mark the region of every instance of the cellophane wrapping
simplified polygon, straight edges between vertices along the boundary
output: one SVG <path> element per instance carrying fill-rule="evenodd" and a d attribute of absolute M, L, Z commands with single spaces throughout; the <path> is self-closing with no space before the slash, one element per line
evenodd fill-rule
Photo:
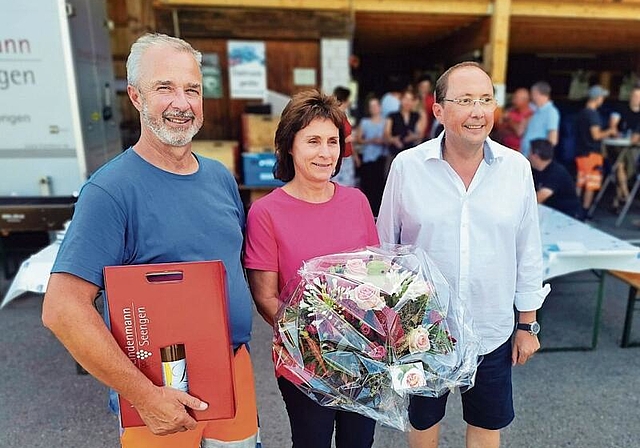
<path fill-rule="evenodd" d="M 282 305 L 277 313 L 274 328 L 273 354 L 276 371 L 321 405 L 362 414 L 388 426 L 403 430 L 408 429 L 407 404 L 409 394 L 437 397 L 457 387 L 463 391 L 473 386 L 479 360 L 480 343 L 465 305 L 453 295 L 448 283 L 423 250 L 414 246 L 388 245 L 313 258 L 304 262 L 296 278 L 287 285 L 281 296 Z"/>

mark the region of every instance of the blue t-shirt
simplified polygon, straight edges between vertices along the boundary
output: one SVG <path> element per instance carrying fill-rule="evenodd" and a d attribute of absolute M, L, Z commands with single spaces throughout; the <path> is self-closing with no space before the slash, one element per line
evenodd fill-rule
<path fill-rule="evenodd" d="M 384 94 L 380 101 L 381 107 L 381 113 L 383 118 L 385 118 L 392 113 L 397 112 L 400 110 L 401 103 L 400 99 L 389 92 Z"/>
<path fill-rule="evenodd" d="M 379 138 L 382 139 L 384 135 L 385 120 L 381 119 L 378 123 L 374 122 L 369 118 L 363 118 L 360 124 L 363 140 Z M 363 163 L 368 163 L 376 161 L 385 154 L 385 145 L 372 143 L 367 143 L 363 145 L 361 152 Z"/>
<path fill-rule="evenodd" d="M 530 141 L 537 139 L 547 139 L 550 131 L 556 131 L 559 129 L 560 117 L 559 111 L 554 105 L 552 101 L 549 101 L 541 107 L 535 110 L 527 125 L 526 129 L 521 141 L 521 153 L 527 157 L 530 151 Z"/>
<path fill-rule="evenodd" d="M 189 175 L 179 175 L 162 170 L 147 162 L 130 148 L 96 171 L 82 188 L 73 217 L 51 272 L 71 273 L 102 288 L 104 266 L 191 261 L 222 260 L 227 273 L 230 321 L 234 347 L 250 340 L 252 312 L 251 298 L 241 263 L 241 254 L 245 221 L 244 211 L 235 180 L 222 164 L 214 160 L 198 157 L 199 167 L 197 172 Z"/>

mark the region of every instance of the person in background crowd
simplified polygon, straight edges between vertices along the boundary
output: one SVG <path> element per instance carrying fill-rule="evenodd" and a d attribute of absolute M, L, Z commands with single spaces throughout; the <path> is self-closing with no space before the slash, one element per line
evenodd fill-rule
<path fill-rule="evenodd" d="M 119 347 L 93 305 L 97 294 L 104 288 L 103 270 L 105 266 L 194 261 L 218 259 L 224 261 L 229 289 L 229 321 L 235 357 L 236 390 L 238 394 L 237 413 L 234 419 L 211 423 L 204 431 L 203 446 L 256 448 L 257 414 L 251 364 L 246 345 L 249 341 L 252 321 L 251 299 L 241 262 L 245 216 L 236 181 L 221 162 L 196 156 L 191 150 L 191 140 L 203 125 L 201 54 L 183 40 L 160 34 L 148 34 L 139 38 L 132 46 L 127 62 L 128 96 L 140 114 L 141 136 L 135 144 L 98 170 L 82 187 L 72 220 L 56 259 L 44 299 L 42 317 L 44 323 L 87 371 L 130 402 L 153 434 L 164 435 L 195 429 L 196 422 L 187 410 L 204 410 L 208 405 L 197 398 L 179 390 L 155 385 L 139 371 Z M 140 428 L 126 428 L 124 436 Z M 133 448 L 149 445 L 140 441 Z"/>
<path fill-rule="evenodd" d="M 384 186 L 384 176 L 385 162 L 387 153 L 384 141 L 384 135 L 385 121 L 381 114 L 381 109 L 379 100 L 375 97 L 370 97 L 368 101 L 368 108 L 369 116 L 362 119 L 356 131 L 356 142 L 362 145 L 361 156 L 362 163 L 360 169 L 360 187 L 368 199 L 374 215 L 377 216 Z"/>
<path fill-rule="evenodd" d="M 554 149 L 550 142 L 544 139 L 531 140 L 529 159 L 533 170 L 533 177 L 538 203 L 543 203 L 548 206 L 575 218 L 581 218 L 581 210 L 575 188 L 574 180 L 566 168 L 561 164 L 553 159 L 554 155 Z"/>
<path fill-rule="evenodd" d="M 631 92 L 627 106 L 620 111 L 621 119 L 618 125 L 618 131 L 621 136 L 625 137 L 632 138 L 632 143 L 636 145 L 640 144 L 640 85 L 636 85 Z"/>
<path fill-rule="evenodd" d="M 432 87 L 432 80 L 430 76 L 424 75 L 419 79 L 417 84 L 419 112 L 424 114 L 424 131 L 423 140 L 428 140 L 430 137 L 435 118 L 433 114 L 433 105 L 435 101 L 435 98 Z"/>
<path fill-rule="evenodd" d="M 550 99 L 551 89 L 550 85 L 544 81 L 538 81 L 531 88 L 531 98 L 535 108 L 534 112 L 529 121 L 521 140 L 520 150 L 526 158 L 529 154 L 530 142 L 535 139 L 545 139 L 551 142 L 554 147 L 558 144 L 559 134 L 560 115 L 558 110 Z"/>
<path fill-rule="evenodd" d="M 433 139 L 439 136 L 440 134 L 444 129 L 443 125 L 441 124 L 437 118 L 434 118 L 434 120 L 430 134 L 428 139 Z"/>
<path fill-rule="evenodd" d="M 627 149 L 621 164 L 618 165 L 616 175 L 617 181 L 616 196 L 611 205 L 611 210 L 617 214 L 626 201 L 629 195 L 628 180 L 636 173 L 638 160 L 640 156 L 640 86 L 636 86 L 631 92 L 628 103 L 618 114 L 620 120 L 609 124 L 618 129 L 617 136 L 624 138 L 628 138 L 632 147 Z"/>
<path fill-rule="evenodd" d="M 576 194 L 582 198 L 582 214 L 585 219 L 591 218 L 588 213 L 593 201 L 595 192 L 601 188 L 603 177 L 603 157 L 601 149 L 601 141 L 605 138 L 616 135 L 617 130 L 612 127 L 602 130 L 601 121 L 598 109 L 603 103 L 609 92 L 597 84 L 588 89 L 588 97 L 585 108 L 581 110 L 576 119 L 576 156 L 575 160 L 577 169 Z"/>
<path fill-rule="evenodd" d="M 350 99 L 351 92 L 348 88 L 341 86 L 337 86 L 333 93 L 338 101 L 340 109 L 344 115 L 344 119 L 343 123 L 345 134 L 345 151 L 340 172 L 334 180 L 339 183 L 346 186 L 356 186 L 356 170 L 360 164 L 360 159 L 358 153 L 353 150 L 353 142 L 352 127 L 347 115 L 350 105 Z"/>
<path fill-rule="evenodd" d="M 521 139 L 526 129 L 530 118 L 534 114 L 529 104 L 530 100 L 528 90 L 524 88 L 519 88 L 514 91 L 511 100 L 511 105 L 502 116 L 497 130 L 498 132 L 497 140 L 504 145 L 515 150 L 520 151 L 521 143 Z"/>
<path fill-rule="evenodd" d="M 244 261 L 252 294 L 258 311 L 269 325 L 273 325 L 280 302 L 280 294 L 288 281 L 294 278 L 303 261 L 315 257 L 378 244 L 378 238 L 371 209 L 365 195 L 355 188 L 344 187 L 329 180 L 340 169 L 346 143 L 342 125 L 343 115 L 335 99 L 315 91 L 306 91 L 295 95 L 284 109 L 275 136 L 277 164 L 276 177 L 287 184 L 253 203 L 248 214 L 246 247 Z M 371 448 L 376 421 L 355 413 L 340 411 L 319 405 L 283 376 L 277 380 L 289 417 L 294 448 L 331 448 L 335 428 L 335 448 Z"/>
<path fill-rule="evenodd" d="M 400 111 L 402 91 L 405 90 L 406 86 L 403 86 L 400 80 L 396 77 L 392 77 L 389 82 L 389 91 L 382 95 L 381 100 L 381 111 L 382 117 L 386 119 L 391 114 Z"/>
<path fill-rule="evenodd" d="M 340 109 L 345 115 L 344 123 L 345 133 L 345 153 L 344 157 L 349 157 L 353 154 L 352 135 L 352 129 L 351 124 L 347 116 L 347 112 L 350 106 L 350 101 L 351 91 L 347 88 L 342 86 L 338 86 L 334 89 L 333 93 L 339 104 Z"/>
<path fill-rule="evenodd" d="M 435 117 L 444 125 L 444 134 L 399 154 L 393 163 L 385 189 L 377 224 L 381 242 L 395 244 L 415 244 L 426 251 L 449 283 L 454 297 L 466 303 L 484 348 L 484 358 L 478 368 L 475 385 L 461 395 L 467 429 L 467 447 L 497 448 L 500 443 L 500 429 L 506 427 L 514 418 L 511 373 L 513 364 L 524 364 L 539 349 L 537 313 L 550 289 L 542 286 L 542 254 L 537 205 L 530 164 L 522 155 L 487 138 L 493 126 L 495 102 L 492 80 L 476 62 L 463 62 L 446 70 L 436 83 Z M 434 448 L 438 445 L 440 421 L 445 415 L 448 394 L 438 398 L 411 396 L 409 408 L 410 431 L 408 444 L 413 448 Z M 514 334 L 514 308 L 518 310 L 517 329 Z"/>
<path fill-rule="evenodd" d="M 417 112 L 414 112 L 416 98 L 412 90 L 408 89 L 402 93 L 400 111 L 390 114 L 386 120 L 384 137 L 388 147 L 389 153 L 386 172 L 388 172 L 388 167 L 395 156 L 401 152 L 416 145 L 421 142 L 424 134 L 424 117 Z"/>

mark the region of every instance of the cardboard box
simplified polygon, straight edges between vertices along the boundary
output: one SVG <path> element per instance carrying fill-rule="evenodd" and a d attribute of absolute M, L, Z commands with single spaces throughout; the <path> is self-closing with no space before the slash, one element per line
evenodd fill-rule
<path fill-rule="evenodd" d="M 232 359 L 233 355 L 228 322 L 226 277 L 223 263 L 219 261 L 198 262 L 137 265 L 108 267 L 104 269 L 106 294 L 112 333 L 118 344 L 133 363 L 156 385 L 163 386 L 163 364 L 161 360 L 161 349 L 176 344 L 184 344 L 188 392 L 210 404 L 206 411 L 189 411 L 197 421 L 234 418 L 236 409 Z M 121 420 L 123 427 L 144 426 L 143 421 L 130 403 L 120 397 Z"/>
<path fill-rule="evenodd" d="M 192 143 L 192 151 L 197 154 L 201 155 L 205 157 L 217 160 L 224 164 L 236 178 L 238 173 L 237 166 L 237 161 L 239 157 L 239 145 L 237 141 L 217 140 L 194 140 Z"/>
<path fill-rule="evenodd" d="M 285 184 L 274 177 L 273 171 L 276 161 L 275 154 L 263 153 L 242 153 L 244 181 L 244 185 L 249 186 L 280 186 Z"/>
<path fill-rule="evenodd" d="M 271 115 L 249 114 L 242 114 L 242 121 L 243 149 L 246 152 L 258 153 L 267 152 L 274 153 L 274 142 L 275 134 L 280 118 Z"/>

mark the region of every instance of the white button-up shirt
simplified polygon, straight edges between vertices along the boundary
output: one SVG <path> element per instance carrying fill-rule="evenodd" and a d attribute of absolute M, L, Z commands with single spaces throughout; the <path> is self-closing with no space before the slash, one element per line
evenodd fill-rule
<path fill-rule="evenodd" d="M 482 341 L 485 354 L 493 351 L 509 338 L 514 328 L 514 306 L 521 311 L 531 311 L 540 308 L 549 290 L 549 286 L 542 287 L 543 271 L 542 253 L 536 197 L 529 161 L 519 153 L 487 139 L 484 146 L 484 156 L 467 190 L 458 175 L 442 156 L 443 133 L 437 138 L 400 153 L 393 162 L 385 189 L 377 222 L 380 241 L 397 244 L 414 244 L 424 249 L 440 270 L 453 290 L 454 295 L 466 303 Z"/>

